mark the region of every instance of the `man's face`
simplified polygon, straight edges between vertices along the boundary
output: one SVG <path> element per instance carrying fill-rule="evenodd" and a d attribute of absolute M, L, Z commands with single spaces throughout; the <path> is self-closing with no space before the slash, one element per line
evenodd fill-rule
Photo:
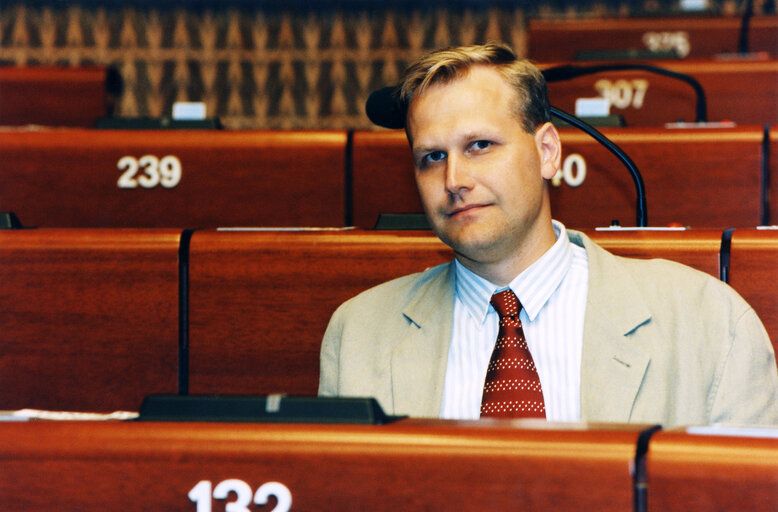
<path fill-rule="evenodd" d="M 416 180 L 423 205 L 435 233 L 460 256 L 477 264 L 499 263 L 521 252 L 532 261 L 534 253 L 542 254 L 548 247 L 536 247 L 547 242 L 551 227 L 550 209 L 543 185 L 543 178 L 550 179 L 559 165 L 558 155 L 549 155 L 546 138 L 552 134 L 558 145 L 558 136 L 550 124 L 543 125 L 534 135 L 526 133 L 514 113 L 516 93 L 505 81 L 499 72 L 486 66 L 474 66 L 464 76 L 446 84 L 434 85 L 412 101 L 408 113 L 408 132 L 413 154 Z"/>

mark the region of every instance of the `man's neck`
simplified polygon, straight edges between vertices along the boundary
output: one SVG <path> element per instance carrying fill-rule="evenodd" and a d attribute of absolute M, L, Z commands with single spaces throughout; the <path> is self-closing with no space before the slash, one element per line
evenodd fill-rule
<path fill-rule="evenodd" d="M 556 236 L 553 227 L 550 223 L 548 229 L 542 231 L 535 237 L 527 241 L 504 257 L 485 261 L 477 261 L 459 253 L 454 253 L 457 260 L 470 271 L 496 285 L 501 286 L 506 286 L 520 274 L 544 255 L 556 243 Z"/>

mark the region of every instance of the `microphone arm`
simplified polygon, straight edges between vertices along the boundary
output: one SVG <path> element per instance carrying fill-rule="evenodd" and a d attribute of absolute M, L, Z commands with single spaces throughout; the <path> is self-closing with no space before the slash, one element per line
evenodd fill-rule
<path fill-rule="evenodd" d="M 753 15 L 753 0 L 746 0 L 739 33 L 738 46 L 738 53 L 744 54 L 749 52 L 749 40 L 750 20 Z"/>
<path fill-rule="evenodd" d="M 563 65 L 549 68 L 542 71 L 547 82 L 561 81 L 568 80 L 582 76 L 606 71 L 635 70 L 645 71 L 674 78 L 685 82 L 694 89 L 696 96 L 696 122 L 703 123 L 707 122 L 707 103 L 705 93 L 700 83 L 692 76 L 652 65 L 633 63 L 611 63 L 585 66 Z"/>
<path fill-rule="evenodd" d="M 577 117 L 563 111 L 555 107 L 551 106 L 550 111 L 552 115 L 563 120 L 585 132 L 596 140 L 618 158 L 627 168 L 634 182 L 637 196 L 636 201 L 636 222 L 638 227 L 647 227 L 647 211 L 645 187 L 642 176 L 637 167 L 630 157 L 618 146 L 589 124 Z"/>

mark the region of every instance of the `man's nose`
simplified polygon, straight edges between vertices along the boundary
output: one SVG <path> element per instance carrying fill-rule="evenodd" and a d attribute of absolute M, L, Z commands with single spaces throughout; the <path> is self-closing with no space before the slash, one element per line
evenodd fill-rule
<path fill-rule="evenodd" d="M 447 191 L 453 195 L 460 195 L 464 191 L 470 190 L 473 186 L 473 182 L 470 165 L 466 158 L 460 155 L 449 155 L 446 164 L 445 186 Z"/>

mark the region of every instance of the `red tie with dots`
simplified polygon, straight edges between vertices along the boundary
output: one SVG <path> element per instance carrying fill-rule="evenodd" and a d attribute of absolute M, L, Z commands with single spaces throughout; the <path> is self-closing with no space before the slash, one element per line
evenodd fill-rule
<path fill-rule="evenodd" d="M 540 381 L 534 362 L 527 345 L 519 315 L 522 305 L 509 288 L 492 296 L 491 303 L 499 315 L 500 323 L 496 342 L 487 371 L 482 399 L 481 417 L 536 418 L 545 418 L 545 408 Z"/>

